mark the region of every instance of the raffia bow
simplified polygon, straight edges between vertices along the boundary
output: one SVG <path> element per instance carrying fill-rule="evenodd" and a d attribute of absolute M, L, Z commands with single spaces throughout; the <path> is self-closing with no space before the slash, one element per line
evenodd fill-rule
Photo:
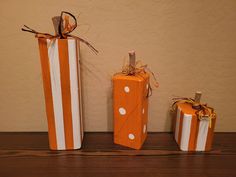
<path fill-rule="evenodd" d="M 75 16 L 68 12 L 62 11 L 60 16 L 60 20 L 58 28 L 58 34 L 52 35 L 53 34 L 39 32 L 25 25 L 23 26 L 25 27 L 20 30 L 27 32 L 34 33 L 36 38 L 44 38 L 53 40 L 60 39 L 65 39 L 68 37 L 70 37 L 79 40 L 84 43 L 96 54 L 98 53 L 98 50 L 93 47 L 89 42 L 77 36 L 71 35 L 70 33 L 75 30 L 75 29 L 77 26 L 77 20 L 75 17 Z M 71 24 L 69 20 L 69 16 L 70 17 L 74 20 L 74 24 Z"/>
<path fill-rule="evenodd" d="M 212 119 L 215 119 L 216 118 L 216 114 L 213 108 L 208 106 L 207 104 L 196 103 L 194 99 L 190 98 L 186 98 L 176 97 L 177 98 L 173 98 L 172 111 L 175 111 L 178 103 L 186 103 L 191 105 L 192 106 L 198 104 L 198 108 L 196 112 L 195 113 L 198 119 L 201 120 L 209 120 L 209 128 L 211 128 L 212 124 Z"/>
<path fill-rule="evenodd" d="M 142 61 L 137 61 L 136 60 L 134 68 L 132 65 L 125 63 L 122 68 L 122 74 L 127 75 L 141 75 L 143 73 L 147 73 L 151 76 L 153 85 L 157 88 L 159 87 L 159 84 L 154 73 L 154 72 L 151 71 L 150 68 L 148 68 L 147 64 L 144 65 L 140 62 Z M 148 92 L 147 97 L 150 97 L 152 94 L 152 90 L 153 90 L 151 85 L 149 81 L 149 88 Z"/>

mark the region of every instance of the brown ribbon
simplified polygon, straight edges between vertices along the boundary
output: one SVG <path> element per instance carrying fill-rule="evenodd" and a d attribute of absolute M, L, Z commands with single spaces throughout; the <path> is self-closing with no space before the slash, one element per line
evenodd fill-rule
<path fill-rule="evenodd" d="M 27 32 L 34 33 L 36 38 L 43 38 L 55 40 L 56 39 L 65 39 L 69 37 L 79 40 L 84 43 L 96 54 L 98 54 L 98 50 L 93 47 L 89 42 L 77 36 L 71 35 L 70 33 L 75 30 L 75 29 L 77 26 L 77 20 L 75 17 L 75 16 L 68 12 L 63 11 L 61 12 L 60 21 L 58 26 L 58 30 L 59 34 L 51 35 L 53 34 L 39 32 L 25 25 L 23 26 L 25 27 L 20 30 Z M 74 21 L 74 25 L 70 24 L 69 19 L 71 16 Z M 64 19 L 63 17 L 64 15 Z M 63 32 L 62 30 L 63 28 Z"/>
<path fill-rule="evenodd" d="M 154 73 L 155 72 L 153 72 L 148 68 L 147 64 L 145 65 L 142 64 L 141 61 L 136 61 L 135 64 L 135 66 L 133 66 L 129 64 L 124 64 L 122 68 L 122 72 L 121 73 L 125 75 L 140 75 L 141 77 L 142 73 L 148 73 L 148 74 L 153 77 L 151 77 L 153 81 L 153 85 L 157 88 L 159 87 L 159 84 Z M 147 97 L 150 97 L 152 94 L 152 90 L 153 90 L 151 85 L 149 81 L 148 85 L 149 83 L 149 88 L 148 90 Z"/>
<path fill-rule="evenodd" d="M 192 107 L 194 104 L 198 104 L 199 105 L 197 110 L 195 113 L 198 119 L 201 120 L 209 120 L 209 128 L 211 128 L 212 124 L 212 119 L 215 119 L 216 118 L 216 114 L 213 108 L 208 106 L 207 104 L 196 103 L 194 99 L 190 98 L 186 98 L 176 97 L 177 98 L 173 98 L 173 102 L 174 101 L 172 105 L 172 109 L 173 111 L 176 110 L 176 105 L 179 103 L 186 103 L 191 105 Z"/>

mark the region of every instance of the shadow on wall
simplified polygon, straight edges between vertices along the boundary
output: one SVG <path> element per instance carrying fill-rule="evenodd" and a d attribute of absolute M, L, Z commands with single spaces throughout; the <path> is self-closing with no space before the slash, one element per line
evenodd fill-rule
<path fill-rule="evenodd" d="M 82 95 L 81 93 L 82 104 L 81 102 L 82 106 L 82 114 L 83 122 L 82 120 L 83 125 L 83 129 L 85 129 L 85 125 L 86 127 L 84 118 L 85 114 L 85 107 L 84 102 L 85 98 L 83 85 L 84 82 L 83 77 L 84 79 L 84 74 L 82 64 L 81 60 L 82 62 L 83 54 L 82 56 L 81 52 L 79 52 L 79 64 L 80 68 L 79 66 L 80 71 L 80 75 L 81 81 L 80 80 L 81 86 L 80 88 L 81 90 Z"/>
<path fill-rule="evenodd" d="M 112 88 L 113 88 L 112 84 L 112 80 L 110 84 L 111 86 L 112 87 L 108 87 L 107 94 L 107 131 L 113 131 L 113 92 Z"/>
<path fill-rule="evenodd" d="M 165 130 L 170 130 L 170 132 L 173 132 L 175 123 L 175 118 L 176 112 L 172 110 L 172 102 L 169 102 L 168 106 L 169 108 L 166 113 L 166 118 L 164 126 L 165 124 Z"/>
<path fill-rule="evenodd" d="M 176 114 L 176 110 L 174 111 L 168 111 L 168 118 L 166 120 L 166 124 L 168 124 L 168 126 L 165 127 L 167 128 L 171 131 L 169 132 L 173 132 L 175 127 L 175 123 L 176 117 L 175 119 Z M 169 119 L 170 121 L 169 120 L 170 123 L 169 125 L 168 123 L 168 121 Z"/>

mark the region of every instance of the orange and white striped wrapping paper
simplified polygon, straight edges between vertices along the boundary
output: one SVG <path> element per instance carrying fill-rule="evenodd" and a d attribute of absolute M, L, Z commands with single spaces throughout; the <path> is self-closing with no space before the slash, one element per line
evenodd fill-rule
<path fill-rule="evenodd" d="M 184 103 L 180 103 L 178 104 L 177 105 L 177 111 L 174 125 L 174 137 L 179 147 L 182 151 L 207 151 L 211 150 L 212 143 L 213 139 L 215 123 L 216 119 L 212 119 L 212 123 L 210 127 L 209 125 L 210 121 L 207 119 L 199 120 L 195 114 L 196 110 L 194 110 L 190 104 Z"/>
<path fill-rule="evenodd" d="M 83 137 L 82 109 L 81 90 L 81 86 L 79 56 L 79 41 L 75 39 L 56 39 L 52 40 L 43 38 L 38 38 L 40 54 L 44 90 L 46 109 L 48 124 L 48 130 L 50 149 L 55 150 L 59 150 L 80 149 Z"/>

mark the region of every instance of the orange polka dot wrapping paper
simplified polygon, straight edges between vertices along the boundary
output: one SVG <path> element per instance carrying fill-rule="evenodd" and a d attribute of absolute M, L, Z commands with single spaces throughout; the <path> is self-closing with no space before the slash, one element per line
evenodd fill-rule
<path fill-rule="evenodd" d="M 148 109 L 148 94 L 150 85 L 149 84 L 149 73 L 140 73 L 133 75 L 128 75 L 120 73 L 114 75 L 112 81 L 113 79 L 113 103 L 114 125 L 114 143 L 117 144 L 135 149 L 140 149 L 142 146 L 147 136 Z"/>

